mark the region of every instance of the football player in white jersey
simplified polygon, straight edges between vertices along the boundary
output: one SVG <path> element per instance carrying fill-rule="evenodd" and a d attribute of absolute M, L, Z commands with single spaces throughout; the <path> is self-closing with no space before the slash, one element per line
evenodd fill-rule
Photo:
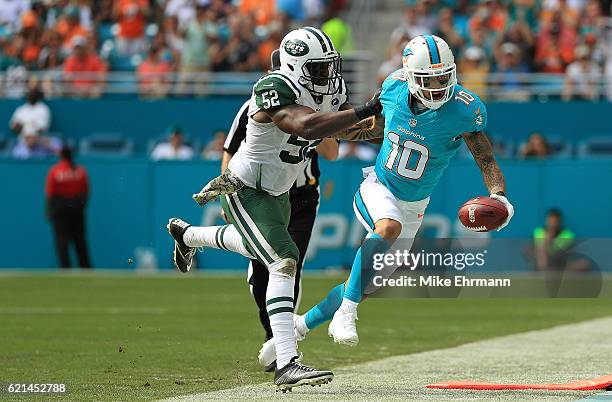
<path fill-rule="evenodd" d="M 287 229 L 290 209 L 288 192 L 307 162 L 307 153 L 326 137 L 332 137 L 357 140 L 381 136 L 380 127 L 371 124 L 371 118 L 383 110 L 377 94 L 364 105 L 353 108 L 348 104 L 347 89 L 340 73 L 341 59 L 326 34 L 316 28 L 306 27 L 291 32 L 284 37 L 280 46 L 280 69 L 264 76 L 254 86 L 248 113 L 247 133 L 245 141 L 230 162 L 227 171 L 207 184 L 194 198 L 201 205 L 219 196 L 225 213 L 231 222 L 230 226 L 194 227 L 178 218 L 170 218 L 168 229 L 175 241 L 174 260 L 177 267 L 185 273 L 191 268 L 193 256 L 197 247 L 210 247 L 226 249 L 260 261 L 268 268 L 269 274 L 266 302 L 276 353 L 275 383 L 280 390 L 286 391 L 296 386 L 328 383 L 334 377 L 331 371 L 313 369 L 299 362 L 294 332 L 293 293 L 296 268 L 299 252 Z"/>

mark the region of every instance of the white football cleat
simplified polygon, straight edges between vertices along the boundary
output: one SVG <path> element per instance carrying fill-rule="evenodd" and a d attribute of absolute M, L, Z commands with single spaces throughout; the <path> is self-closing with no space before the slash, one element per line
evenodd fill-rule
<path fill-rule="evenodd" d="M 264 368 L 264 372 L 273 372 L 276 368 L 276 352 L 273 337 L 263 344 L 259 352 L 258 358 L 259 362 Z M 297 321 L 300 316 L 294 313 L 294 332 L 296 341 L 301 341 L 305 339 L 307 332 L 303 332 L 298 329 Z"/>
<path fill-rule="evenodd" d="M 334 340 L 337 343 L 350 346 L 357 346 L 359 339 L 356 328 L 356 320 L 358 319 L 356 309 L 352 310 L 341 306 L 335 313 L 332 320 L 329 325 L 328 329 L 328 333 Z"/>

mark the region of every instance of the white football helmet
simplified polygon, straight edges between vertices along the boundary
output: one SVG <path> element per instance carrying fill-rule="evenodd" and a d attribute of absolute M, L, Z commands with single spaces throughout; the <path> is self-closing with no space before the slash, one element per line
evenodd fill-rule
<path fill-rule="evenodd" d="M 292 76 L 313 95 L 330 95 L 335 93 L 340 89 L 341 71 L 341 59 L 328 36 L 319 29 L 311 27 L 304 27 L 290 32 L 284 37 L 279 47 L 280 55 L 280 71 Z"/>
<path fill-rule="evenodd" d="M 439 108 L 453 96 L 454 87 L 457 83 L 456 70 L 453 53 L 447 43 L 442 39 L 433 35 L 422 35 L 412 39 L 403 50 L 402 61 L 404 74 L 409 85 L 409 91 L 428 108 L 434 110 Z"/>

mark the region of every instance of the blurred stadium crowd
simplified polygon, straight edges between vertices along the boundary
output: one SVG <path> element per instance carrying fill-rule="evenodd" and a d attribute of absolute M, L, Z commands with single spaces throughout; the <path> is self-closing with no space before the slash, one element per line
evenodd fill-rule
<path fill-rule="evenodd" d="M 103 81 L 106 71 L 138 71 L 142 94 L 157 97 L 166 96 L 168 89 L 163 77 L 171 72 L 192 73 L 226 71 L 240 72 L 261 71 L 268 68 L 270 54 L 279 44 L 283 36 L 295 25 L 320 25 L 327 21 L 327 27 L 339 42 L 345 41 L 342 37 L 348 28 L 332 17 L 346 5 L 344 0 L 150 0 L 1 0 L 0 5 L 0 71 L 5 72 L 4 97 L 20 97 L 24 94 L 23 86 L 17 85 L 28 79 L 28 72 L 39 71 L 51 72 L 46 76 L 35 75 L 40 80 L 46 97 L 57 96 L 59 89 L 52 85 L 59 72 L 73 84 L 69 95 L 99 97 L 101 88 L 93 83 Z"/>
<path fill-rule="evenodd" d="M 392 32 L 386 60 L 378 70 L 378 82 L 382 81 L 391 72 L 401 66 L 401 50 L 408 39 L 421 34 L 434 34 L 446 40 L 454 50 L 461 81 L 485 100 L 489 94 L 488 89 L 492 84 L 505 89 L 509 99 L 526 100 L 530 93 L 524 89 L 528 80 L 523 73 L 544 73 L 564 75 L 562 98 L 566 100 L 579 99 L 595 100 L 603 95 L 601 82 L 612 78 L 612 26 L 609 0 L 407 0 L 402 22 Z M 608 99 L 612 99 L 612 91 L 607 91 Z"/>

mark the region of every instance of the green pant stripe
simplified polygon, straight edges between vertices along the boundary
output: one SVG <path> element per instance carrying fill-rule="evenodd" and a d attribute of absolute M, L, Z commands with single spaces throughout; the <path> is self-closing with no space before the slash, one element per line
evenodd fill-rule
<path fill-rule="evenodd" d="M 254 258 L 259 259 L 263 263 L 264 261 L 263 256 L 259 254 L 259 252 L 253 245 L 250 240 L 246 235 L 242 228 L 241 223 L 237 220 L 235 212 L 233 207 L 230 203 L 230 195 L 222 195 L 223 199 L 227 206 L 227 212 L 228 217 L 241 236 L 246 246 L 249 250 L 254 256 Z"/>
<path fill-rule="evenodd" d="M 294 301 L 292 297 L 276 297 L 266 301 L 266 305 L 269 306 L 269 305 L 274 303 L 287 301 L 288 302 L 292 302 Z"/>
<path fill-rule="evenodd" d="M 224 233 L 227 229 L 230 226 L 228 225 L 224 225 L 219 232 L 219 243 L 223 249 L 228 250 L 228 249 L 224 243 L 223 240 Z"/>
<path fill-rule="evenodd" d="M 291 307 L 282 307 L 274 309 L 268 311 L 268 316 L 271 316 L 278 313 L 293 313 L 294 311 L 295 310 Z"/>
<path fill-rule="evenodd" d="M 232 195 L 228 195 L 227 198 L 230 206 L 232 207 L 234 218 L 241 228 L 244 236 L 249 240 L 251 244 L 256 250 L 260 256 L 264 259 L 264 263 L 270 264 L 274 261 L 268 253 L 267 253 L 259 242 L 247 223 L 245 221 Z"/>
<path fill-rule="evenodd" d="M 237 194 L 232 197 L 239 212 L 247 227 L 252 231 L 255 238 L 258 243 L 261 247 L 263 252 L 265 252 L 274 262 L 282 258 L 277 255 L 276 250 L 269 244 L 269 240 L 264 235 L 259 228 L 257 224 L 251 215 L 243 205 L 243 202 L 238 194 Z M 261 215 L 256 218 L 262 219 Z M 253 215 L 257 213 L 256 211 L 253 211 Z"/>

